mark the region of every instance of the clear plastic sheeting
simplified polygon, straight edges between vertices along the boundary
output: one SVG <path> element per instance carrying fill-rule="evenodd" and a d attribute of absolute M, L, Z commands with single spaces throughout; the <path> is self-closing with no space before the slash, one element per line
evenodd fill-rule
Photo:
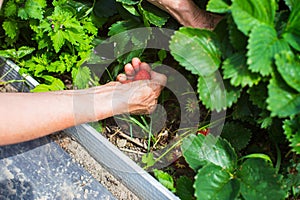
<path fill-rule="evenodd" d="M 0 199 L 90 199 L 115 199 L 109 191 L 108 191 L 87 172 L 76 163 L 72 161 L 72 158 L 54 142 L 47 137 L 19 144 L 0 147 Z"/>

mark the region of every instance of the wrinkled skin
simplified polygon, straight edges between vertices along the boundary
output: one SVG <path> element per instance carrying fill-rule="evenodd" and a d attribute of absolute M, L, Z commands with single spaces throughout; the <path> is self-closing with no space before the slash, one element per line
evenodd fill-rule
<path fill-rule="evenodd" d="M 212 14 L 200 9 L 192 0 L 149 0 L 147 1 L 167 12 L 173 16 L 178 22 L 185 26 L 188 26 L 198 28 L 210 29 L 210 30 L 215 28 L 217 24 L 222 18 L 221 16 L 215 15 Z"/>

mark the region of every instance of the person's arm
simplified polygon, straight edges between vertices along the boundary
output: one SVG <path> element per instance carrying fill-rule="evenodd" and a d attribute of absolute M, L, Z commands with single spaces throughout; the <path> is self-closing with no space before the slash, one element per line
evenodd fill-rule
<path fill-rule="evenodd" d="M 85 122 L 97 120 L 95 113 L 93 112 L 93 94 L 86 91 L 61 91 L 57 92 L 37 93 L 0 93 L 0 104 L 1 102 L 0 111 L 0 145 L 16 143 L 33 139 Z M 106 86 L 99 88 L 99 98 L 102 98 L 102 102 L 103 108 L 107 108 L 111 107 L 110 96 Z M 103 111 L 99 117 L 99 119 L 110 116 L 109 109 Z"/>
<path fill-rule="evenodd" d="M 148 113 L 154 110 L 160 92 L 166 81 L 166 76 L 151 71 L 152 79 L 143 81 L 135 81 L 128 84 L 123 84 L 120 82 L 112 82 L 105 85 L 83 90 L 59 91 L 55 92 L 35 93 L 0 93 L 0 145 L 6 145 L 30 140 L 41 137 L 60 130 L 83 123 L 95 121 L 107 118 L 122 113 Z"/>
<path fill-rule="evenodd" d="M 185 26 L 188 26 L 196 28 L 213 29 L 215 28 L 218 23 L 222 18 L 222 16 L 217 15 L 204 11 L 206 10 L 202 10 L 191 0 L 148 0 L 149 2 L 166 11 L 172 15 L 179 23 Z"/>

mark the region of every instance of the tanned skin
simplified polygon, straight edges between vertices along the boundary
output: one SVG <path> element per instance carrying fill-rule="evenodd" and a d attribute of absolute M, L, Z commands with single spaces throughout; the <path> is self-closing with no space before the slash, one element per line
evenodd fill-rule
<path fill-rule="evenodd" d="M 51 133 L 84 123 L 101 120 L 112 116 L 124 113 L 145 114 L 150 113 L 156 108 L 157 99 L 167 80 L 165 75 L 152 71 L 149 65 L 140 61 L 137 57 L 130 63 L 125 66 L 125 73 L 118 76 L 117 81 L 111 82 L 107 84 L 100 86 L 82 90 L 69 90 L 39 93 L 0 93 L 0 145 L 4 145 L 22 142 L 34 139 L 51 134 Z M 133 81 L 129 83 L 123 84 L 127 79 L 131 79 L 134 74 L 141 69 L 146 69 L 151 75 L 151 80 L 145 80 Z"/>

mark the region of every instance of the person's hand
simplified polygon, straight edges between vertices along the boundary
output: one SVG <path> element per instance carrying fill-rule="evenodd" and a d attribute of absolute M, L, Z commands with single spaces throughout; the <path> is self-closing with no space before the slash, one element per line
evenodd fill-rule
<path fill-rule="evenodd" d="M 172 15 L 179 23 L 185 26 L 190 26 L 195 28 L 214 29 L 217 24 L 222 18 L 221 16 L 215 15 L 212 14 L 200 9 L 193 1 L 194 0 L 146 0 L 156 6 Z"/>
<path fill-rule="evenodd" d="M 152 70 L 150 66 L 146 62 L 141 62 L 139 58 L 133 58 L 131 63 L 126 64 L 124 68 L 125 73 L 117 75 L 117 81 L 123 84 L 119 87 L 125 92 L 122 94 L 126 93 L 125 97 L 128 101 L 128 112 L 135 114 L 147 114 L 153 112 L 156 107 L 157 100 L 162 90 L 166 83 L 167 79 L 165 75 L 156 72 Z M 136 81 L 134 80 L 137 73 L 142 70 L 146 70 L 150 75 L 150 80 L 140 80 Z"/>
<path fill-rule="evenodd" d="M 158 73 L 152 70 L 150 66 L 146 63 L 141 61 L 137 58 L 133 58 L 131 63 L 126 64 L 124 68 L 125 73 L 117 75 L 117 81 L 111 82 L 105 85 L 107 89 L 113 91 L 110 97 L 112 100 L 113 111 L 112 115 L 116 115 L 125 113 L 138 114 L 147 114 L 152 113 L 155 109 L 157 104 L 157 100 L 160 94 L 166 83 L 167 79 L 165 75 Z M 135 75 L 141 70 L 145 70 L 148 71 L 151 77 L 150 80 L 134 80 Z"/>

